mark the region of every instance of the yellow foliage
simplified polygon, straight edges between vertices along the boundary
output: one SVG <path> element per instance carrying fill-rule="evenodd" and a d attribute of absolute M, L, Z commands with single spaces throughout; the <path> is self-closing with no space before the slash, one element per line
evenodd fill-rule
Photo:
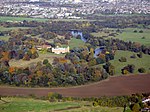
<path fill-rule="evenodd" d="M 30 50 L 33 55 L 36 51 L 36 48 L 33 48 L 31 49 Z"/>

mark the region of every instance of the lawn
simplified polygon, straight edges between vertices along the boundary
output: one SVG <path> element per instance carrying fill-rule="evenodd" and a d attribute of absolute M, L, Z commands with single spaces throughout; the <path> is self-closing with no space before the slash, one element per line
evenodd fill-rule
<path fill-rule="evenodd" d="M 70 49 L 71 49 L 75 47 L 80 47 L 84 46 L 85 43 L 80 39 L 72 38 L 70 42 L 69 41 L 69 45 Z"/>
<path fill-rule="evenodd" d="M 19 17 L 14 17 L 4 16 L 0 16 L 0 22 L 12 22 L 19 21 L 17 22 L 25 20 L 29 21 L 33 21 L 34 19 L 34 21 L 43 22 L 50 20 L 48 19 L 37 18 L 33 18 Z"/>
<path fill-rule="evenodd" d="M 30 98 L 25 98 L 9 97 L 5 97 L 4 99 L 3 97 L 1 101 L 0 99 L 0 112 L 52 112 L 56 111 L 63 112 L 122 112 L 123 110 L 123 108 L 119 107 L 110 107 L 112 108 L 106 107 L 94 107 L 93 108 L 92 103 L 88 102 L 83 102 L 79 101 L 77 102 L 73 101 L 67 102 L 51 102 L 44 100 L 37 100 Z M 6 101 L 8 103 L 3 102 L 2 100 Z M 89 106 L 85 106 L 88 104 L 89 104 Z"/>
<path fill-rule="evenodd" d="M 47 52 L 43 53 L 40 53 L 39 51 L 39 57 L 35 59 L 31 59 L 30 61 L 19 60 L 15 60 L 15 59 L 10 60 L 9 64 L 11 65 L 9 66 L 22 67 L 27 67 L 31 65 L 35 64 L 40 61 L 43 61 L 44 59 L 48 59 L 50 63 L 52 63 L 54 58 L 57 57 L 63 57 L 66 55 L 64 54 L 56 54 Z"/>
<path fill-rule="evenodd" d="M 143 54 L 143 58 L 138 58 L 138 57 L 134 59 L 130 58 L 131 55 L 136 54 L 136 53 L 128 51 L 117 51 L 115 55 L 115 59 L 109 62 L 113 63 L 111 64 L 115 66 L 115 69 L 116 75 L 120 75 L 121 73 L 121 69 L 129 64 L 134 64 L 135 66 L 135 73 L 138 73 L 138 68 L 142 67 L 146 69 L 147 73 L 150 73 L 150 63 L 149 58 L 150 60 L 150 55 L 147 55 Z M 120 57 L 125 57 L 127 58 L 127 62 L 121 62 L 119 61 Z"/>

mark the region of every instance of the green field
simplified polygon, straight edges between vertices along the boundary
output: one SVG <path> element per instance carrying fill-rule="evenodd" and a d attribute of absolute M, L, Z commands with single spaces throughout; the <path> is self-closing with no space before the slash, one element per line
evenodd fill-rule
<path fill-rule="evenodd" d="M 34 19 L 34 21 L 43 22 L 50 20 L 48 19 L 37 18 L 33 18 L 19 17 L 14 17 L 4 16 L 0 16 L 0 22 L 17 22 L 15 21 L 19 22 L 25 20 L 29 21 L 33 21 Z"/>
<path fill-rule="evenodd" d="M 85 43 L 80 39 L 72 38 L 70 42 L 69 41 L 69 45 L 70 49 L 71 49 L 75 47 L 80 47 L 84 46 Z"/>
<path fill-rule="evenodd" d="M 116 75 L 120 75 L 121 73 L 121 69 L 129 64 L 134 64 L 135 66 L 135 73 L 138 73 L 138 68 L 142 67 L 146 69 L 147 73 L 150 73 L 150 63 L 149 58 L 150 60 L 150 55 L 147 55 L 143 54 L 143 58 L 138 58 L 138 57 L 134 59 L 130 58 L 131 54 L 132 55 L 137 53 L 126 51 L 117 51 L 115 55 L 115 56 L 114 60 L 110 61 L 111 62 L 114 67 L 115 65 L 115 71 Z M 121 62 L 118 60 L 122 57 L 126 57 L 127 58 L 127 62 Z"/>
<path fill-rule="evenodd" d="M 107 35 L 111 34 L 110 33 L 114 33 L 114 31 L 118 30 L 114 28 L 109 28 L 104 30 L 109 31 L 109 33 L 106 33 L 104 31 L 96 33 L 91 33 L 93 36 L 98 37 L 107 36 L 109 37 L 105 38 L 107 39 L 108 38 L 117 38 L 121 40 L 128 41 L 137 42 L 147 46 L 150 46 L 150 30 L 148 29 L 133 28 L 129 28 L 121 29 L 120 30 L 124 32 L 120 33 L 118 33 L 120 34 L 115 36 L 115 37 L 110 36 Z M 144 31 L 142 32 L 144 33 L 139 33 L 140 30 Z M 138 30 L 137 31 L 135 34 L 134 30 Z M 144 38 L 144 39 L 142 38 L 143 36 Z"/>
<path fill-rule="evenodd" d="M 82 19 L 51 19 L 37 18 L 32 18 L 28 17 L 30 18 L 24 17 L 14 17 L 4 16 L 0 16 L 0 22 L 14 22 L 19 21 L 17 22 L 25 20 L 30 21 L 34 21 L 32 20 L 40 22 L 51 21 L 64 21 L 68 22 L 73 21 L 82 21 L 80 22 L 85 21 L 94 21 L 96 20 Z"/>
<path fill-rule="evenodd" d="M 0 32 L 3 31 L 8 31 L 22 29 L 28 29 L 32 27 L 11 27 L 5 28 L 7 27 L 0 26 Z M 0 36 L 0 40 L 9 41 L 7 40 L 11 37 L 9 36 Z"/>
<path fill-rule="evenodd" d="M 7 40 L 11 37 L 9 36 L 0 36 L 0 40 L 9 41 Z"/>
<path fill-rule="evenodd" d="M 0 31 L 8 31 L 13 30 L 24 29 L 28 29 L 32 27 L 7 27 L 9 28 L 1 26 L 0 27 Z"/>
<path fill-rule="evenodd" d="M 100 106 L 94 107 L 93 108 L 92 103 L 88 102 L 83 102 L 79 101 L 77 102 L 73 101 L 67 102 L 50 102 L 46 100 L 37 100 L 30 98 L 26 98 L 8 97 L 4 97 L 6 98 L 2 98 L 2 100 L 0 100 L 0 112 L 52 112 L 56 111 L 63 112 L 122 112 L 123 110 L 123 108 L 121 107 L 110 107 L 112 108 L 106 107 L 98 107 Z"/>
<path fill-rule="evenodd" d="M 108 36 L 108 33 L 103 32 L 99 32 L 97 33 L 90 33 L 94 36 L 97 37 Z"/>
<path fill-rule="evenodd" d="M 150 30 L 148 29 L 143 29 L 129 28 L 125 28 L 127 29 L 123 29 L 123 33 L 120 34 L 115 37 L 125 41 L 139 42 L 140 43 L 147 46 L 150 46 Z M 139 33 L 140 30 L 144 31 L 142 32 L 144 33 Z M 134 30 L 137 30 L 137 33 L 134 33 Z M 145 39 L 142 39 L 142 37 L 145 37 Z"/>

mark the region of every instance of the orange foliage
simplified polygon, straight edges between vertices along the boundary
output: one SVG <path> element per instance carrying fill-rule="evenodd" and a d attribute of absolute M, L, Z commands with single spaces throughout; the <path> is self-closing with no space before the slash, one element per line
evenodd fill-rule
<path fill-rule="evenodd" d="M 9 59 L 9 52 L 7 50 L 6 52 L 2 52 L 2 56 L 3 54 L 2 60 L 4 60 L 8 61 Z"/>
<path fill-rule="evenodd" d="M 105 59 L 105 54 L 102 54 L 102 52 L 99 56 L 100 58 Z"/>
<path fill-rule="evenodd" d="M 11 74 L 15 72 L 15 67 L 9 67 L 9 73 L 11 73 Z"/>
<path fill-rule="evenodd" d="M 33 48 L 31 49 L 30 50 L 33 55 L 36 51 L 36 48 Z"/>
<path fill-rule="evenodd" d="M 67 63 L 67 60 L 63 58 L 59 58 L 58 62 L 61 63 Z"/>

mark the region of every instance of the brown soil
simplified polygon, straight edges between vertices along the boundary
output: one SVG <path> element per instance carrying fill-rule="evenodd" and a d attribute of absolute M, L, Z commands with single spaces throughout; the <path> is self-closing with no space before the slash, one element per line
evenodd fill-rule
<path fill-rule="evenodd" d="M 127 76 L 111 77 L 109 79 L 92 84 L 80 86 L 74 87 L 56 88 L 24 88 L 10 87 L 6 87 L 4 86 L 0 87 L 0 95 L 8 96 L 17 95 L 27 96 L 31 94 L 35 94 L 37 96 L 47 96 L 48 92 L 56 92 L 61 94 L 66 97 L 70 96 L 71 97 L 93 97 L 108 96 L 112 96 L 129 95 L 135 93 L 137 93 L 150 92 L 150 74 L 145 75 L 141 74 L 142 75 L 131 75 Z"/>

